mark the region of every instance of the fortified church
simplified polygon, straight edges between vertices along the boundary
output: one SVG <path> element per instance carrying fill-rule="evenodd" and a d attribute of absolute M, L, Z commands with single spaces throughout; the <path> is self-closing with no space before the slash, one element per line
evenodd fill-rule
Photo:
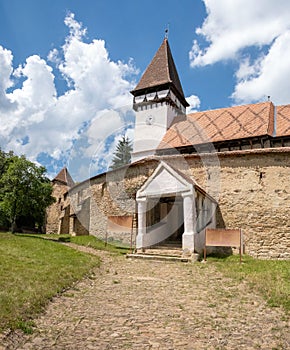
<path fill-rule="evenodd" d="M 166 37 L 133 91 L 133 108 L 135 112 L 135 134 L 131 164 L 96 176 L 76 185 L 65 167 L 52 181 L 56 201 L 47 211 L 47 233 L 68 233 L 72 235 L 94 235 L 107 241 L 114 241 L 130 244 L 139 250 L 170 242 L 186 253 L 202 253 L 206 228 L 222 228 L 241 229 L 243 233 L 243 248 L 246 253 L 259 258 L 290 259 L 290 223 L 289 218 L 290 196 L 290 105 L 276 106 L 270 101 L 186 114 L 187 104 L 167 39 Z"/>

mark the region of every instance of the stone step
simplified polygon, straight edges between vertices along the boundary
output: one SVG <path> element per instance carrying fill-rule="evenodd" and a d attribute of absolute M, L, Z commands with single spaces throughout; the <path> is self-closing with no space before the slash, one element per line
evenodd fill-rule
<path fill-rule="evenodd" d="M 157 245 L 153 247 L 147 249 L 158 249 L 167 250 L 165 249 L 174 250 L 180 250 L 180 251 L 182 250 L 182 246 L 181 245 L 169 244 L 166 244 L 162 245 Z"/>
<path fill-rule="evenodd" d="M 153 255 L 141 253 L 136 253 L 132 254 L 128 254 L 127 253 L 126 258 L 141 259 L 153 260 L 162 261 L 181 262 L 189 262 L 193 261 L 192 258 L 184 258 L 181 256 L 160 255 L 154 254 Z"/>
<path fill-rule="evenodd" d="M 137 251 L 137 253 L 144 255 L 152 255 L 169 256 L 175 256 L 180 257 L 182 256 L 182 252 L 181 248 L 177 249 L 153 248 L 149 249 L 144 250 L 146 251 Z"/>
<path fill-rule="evenodd" d="M 156 245 L 165 246 L 180 246 L 182 245 L 182 241 L 180 240 L 165 240 L 160 242 Z"/>

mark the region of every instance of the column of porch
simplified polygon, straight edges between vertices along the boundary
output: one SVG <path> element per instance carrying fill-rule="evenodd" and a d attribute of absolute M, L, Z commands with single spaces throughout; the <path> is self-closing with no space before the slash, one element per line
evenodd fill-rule
<path fill-rule="evenodd" d="M 146 233 L 146 211 L 147 203 L 146 198 L 139 198 L 141 199 L 137 199 L 138 211 L 138 233 L 136 239 L 136 249 L 140 249 L 144 247 L 144 237 Z"/>
<path fill-rule="evenodd" d="M 183 251 L 187 250 L 191 253 L 194 253 L 194 237 L 196 230 L 196 212 L 195 201 L 194 192 L 192 193 L 188 193 L 182 194 L 183 199 L 184 219 L 184 232 L 182 238 L 182 247 Z"/>

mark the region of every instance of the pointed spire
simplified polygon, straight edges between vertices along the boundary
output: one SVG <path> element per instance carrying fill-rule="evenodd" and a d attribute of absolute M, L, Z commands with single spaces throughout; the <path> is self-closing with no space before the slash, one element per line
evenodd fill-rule
<path fill-rule="evenodd" d="M 165 37 L 161 45 L 135 88 L 135 89 L 130 92 L 135 96 L 136 96 L 149 91 L 160 87 L 160 89 L 166 86 L 173 88 L 179 97 L 184 106 L 189 106 L 185 99 L 183 91 L 177 71 L 172 55 L 168 41 L 168 37 Z"/>
<path fill-rule="evenodd" d="M 65 167 L 61 169 L 61 170 L 52 181 L 53 182 L 60 182 L 67 186 L 72 187 L 74 184 L 74 182 L 71 176 L 66 167 Z"/>

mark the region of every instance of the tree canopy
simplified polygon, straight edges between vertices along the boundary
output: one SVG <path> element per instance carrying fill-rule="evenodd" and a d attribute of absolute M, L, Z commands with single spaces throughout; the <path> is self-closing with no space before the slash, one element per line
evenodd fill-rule
<path fill-rule="evenodd" d="M 11 153 L 5 153 L 0 150 L 0 224 L 9 223 L 12 231 L 17 230 L 17 222 L 25 217 L 34 222 L 38 227 L 42 227 L 44 223 L 46 208 L 56 200 L 52 196 L 52 187 L 50 181 L 45 175 L 46 169 L 31 162 L 23 156 L 19 157 Z"/>
<path fill-rule="evenodd" d="M 110 170 L 116 169 L 124 165 L 129 164 L 131 160 L 132 144 L 128 137 L 122 136 L 122 138 L 118 143 L 116 147 L 116 149 L 113 155 L 112 163 L 110 166 Z"/>

